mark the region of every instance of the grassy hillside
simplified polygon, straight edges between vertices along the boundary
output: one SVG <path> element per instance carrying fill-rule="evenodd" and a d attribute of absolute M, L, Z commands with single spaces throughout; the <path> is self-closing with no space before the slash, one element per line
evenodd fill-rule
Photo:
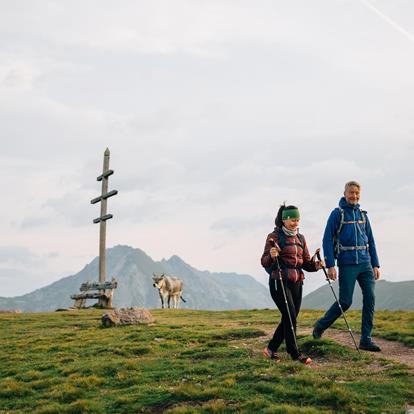
<path fill-rule="evenodd" d="M 414 280 L 399 282 L 389 282 L 385 280 L 378 280 L 375 286 L 375 297 L 376 309 L 401 310 L 410 310 L 414 309 Z M 310 309 L 328 309 L 334 301 L 334 297 L 328 284 L 325 285 L 305 296 L 303 300 L 303 308 Z M 351 309 L 362 309 L 362 296 L 360 287 L 357 285 L 354 292 L 352 305 Z M 332 283 L 333 287 L 338 296 L 338 283 Z"/>
<path fill-rule="evenodd" d="M 310 353 L 315 362 L 310 368 L 289 360 L 284 353 L 282 363 L 275 365 L 263 359 L 260 351 L 267 342 L 266 334 L 271 331 L 278 316 L 275 310 L 224 311 L 220 312 L 181 310 L 152 311 L 157 321 L 153 326 L 133 326 L 105 329 L 100 327 L 101 310 L 84 310 L 82 311 L 35 314 L 0 315 L 0 413 L 60 414 L 65 413 L 304 413 L 403 413 L 406 403 L 414 404 L 414 376 L 406 367 L 376 360 L 366 353 L 360 358 L 354 351 L 327 340 L 315 341 L 308 337 L 299 339 L 302 348 Z M 413 312 L 385 313 L 378 312 L 377 319 L 385 336 L 392 329 L 406 339 L 414 334 L 403 330 L 401 320 L 412 320 Z M 301 324 L 310 325 L 321 312 L 305 311 L 301 317 Z M 350 313 L 351 320 L 360 318 L 359 312 Z"/>

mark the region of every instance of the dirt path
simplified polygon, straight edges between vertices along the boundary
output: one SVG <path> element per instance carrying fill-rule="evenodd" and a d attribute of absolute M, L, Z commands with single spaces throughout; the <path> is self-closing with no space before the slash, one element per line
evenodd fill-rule
<path fill-rule="evenodd" d="M 369 354 L 373 356 L 390 360 L 395 362 L 404 364 L 408 366 L 412 369 L 414 369 L 414 349 L 405 346 L 398 342 L 375 337 L 373 341 L 381 347 L 382 351 L 377 353 L 370 352 Z M 348 347 L 355 348 L 349 332 L 335 329 L 327 329 L 322 337 L 332 339 Z M 297 331 L 299 335 L 312 335 L 312 328 L 301 328 Z M 359 344 L 360 336 L 354 332 L 356 343 Z"/>

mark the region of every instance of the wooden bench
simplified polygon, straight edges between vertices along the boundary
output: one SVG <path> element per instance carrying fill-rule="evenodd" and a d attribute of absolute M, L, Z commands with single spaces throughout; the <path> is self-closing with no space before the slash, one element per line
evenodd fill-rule
<path fill-rule="evenodd" d="M 101 283 L 95 282 L 85 282 L 81 284 L 80 291 L 84 293 L 71 295 L 71 299 L 75 300 L 74 307 L 76 308 L 80 308 L 84 307 L 87 299 L 99 299 L 99 303 L 102 307 L 107 308 L 112 308 L 112 302 L 114 291 L 117 286 L 117 282 L 113 277 L 112 280 L 113 281 Z"/>

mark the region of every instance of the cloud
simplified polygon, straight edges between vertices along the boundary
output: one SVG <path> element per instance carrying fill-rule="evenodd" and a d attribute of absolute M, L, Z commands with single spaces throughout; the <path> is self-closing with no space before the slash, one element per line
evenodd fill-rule
<path fill-rule="evenodd" d="M 328 213 L 338 202 L 344 182 L 355 178 L 363 183 L 362 206 L 367 208 L 378 232 L 378 245 L 386 245 L 396 205 L 409 225 L 401 237 L 409 235 L 414 198 L 412 169 L 414 120 L 412 112 L 414 53 L 403 37 L 357 2 L 277 2 L 262 0 L 253 6 L 249 1 L 159 1 L 149 2 L 125 2 L 121 8 L 107 2 L 25 4 L 24 9 L 10 1 L 0 6 L 0 34 L 5 43 L 0 53 L 0 122 L 2 126 L 0 163 L 4 177 L 1 209 L 3 238 L 10 245 L 27 250 L 2 264 L 10 269 L 31 260 L 42 273 L 60 275 L 78 270 L 96 254 L 96 228 L 91 221 L 99 215 L 99 206 L 89 202 L 102 191 L 96 177 L 101 174 L 103 150 L 110 147 L 112 175 L 109 186 L 120 193 L 109 200 L 108 212 L 114 215 L 109 240 L 142 248 L 157 257 L 178 252 L 196 267 L 262 275 L 256 258 L 266 234 L 272 229 L 275 212 L 284 199 L 298 205 L 303 213 L 302 227 L 311 244 L 318 245 Z M 374 4 L 412 32 L 412 3 L 382 0 Z M 410 275 L 398 250 L 384 249 L 384 262 L 395 267 L 403 278 Z M 169 242 L 159 247 L 167 232 Z M 410 245 L 409 239 L 401 239 L 401 244 Z"/>
<path fill-rule="evenodd" d="M 64 45 L 70 50 L 76 48 L 99 50 L 110 52 L 157 54 L 188 53 L 209 57 L 221 56 L 220 44 L 235 41 L 242 43 L 251 39 L 262 42 L 286 30 L 298 19 L 291 7 L 283 7 L 283 15 L 275 8 L 271 8 L 268 1 L 261 2 L 263 7 L 252 7 L 249 2 L 217 1 L 206 2 L 200 1 L 178 1 L 173 4 L 165 0 L 141 3 L 126 2 L 122 8 L 106 3 L 104 8 L 100 2 L 91 1 L 86 4 L 74 1 L 69 5 L 46 5 L 34 7 L 28 4 L 24 14 L 19 8 L 8 5 L 3 7 L 2 24 L 7 33 L 15 33 L 16 29 L 12 22 L 18 20 L 20 24 L 20 30 L 30 43 L 45 48 L 53 48 L 56 44 Z M 77 12 L 82 5 L 84 13 Z"/>
<path fill-rule="evenodd" d="M 3 265 L 19 265 L 27 267 L 43 265 L 43 259 L 32 252 L 27 248 L 20 246 L 0 246 L 0 263 Z"/>
<path fill-rule="evenodd" d="M 5 297 L 11 297 L 22 294 L 27 293 L 35 289 L 35 276 L 30 272 L 25 270 L 12 268 L 7 267 L 7 268 L 0 267 L 0 282 L 2 286 L 1 292 L 0 296 Z"/>
<path fill-rule="evenodd" d="M 22 220 L 20 225 L 21 229 L 24 229 L 40 227 L 44 227 L 53 223 L 53 218 L 49 215 L 45 214 L 43 217 L 35 216 L 31 216 L 27 217 Z"/>
<path fill-rule="evenodd" d="M 232 234 L 239 236 L 243 234 L 247 233 L 253 229 L 256 229 L 260 226 L 267 225 L 269 222 L 269 217 L 264 216 L 262 217 L 252 217 L 248 218 L 244 217 L 229 217 L 223 218 L 214 222 L 210 225 L 210 229 L 214 231 L 226 231 Z"/>

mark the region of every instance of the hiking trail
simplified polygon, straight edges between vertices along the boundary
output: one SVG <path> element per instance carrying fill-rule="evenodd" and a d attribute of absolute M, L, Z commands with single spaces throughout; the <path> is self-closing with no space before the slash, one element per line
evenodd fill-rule
<path fill-rule="evenodd" d="M 369 354 L 375 357 L 382 358 L 406 365 L 412 369 L 414 369 L 414 349 L 406 346 L 396 341 L 392 341 L 377 337 L 373 337 L 373 341 L 383 350 L 380 352 L 369 352 L 361 350 L 360 352 Z M 354 349 L 355 348 L 350 335 L 348 331 L 339 330 L 330 328 L 325 331 L 322 338 L 327 338 Z M 304 327 L 298 329 L 298 335 L 312 335 L 312 328 L 302 328 Z M 357 344 L 359 343 L 360 335 L 354 332 L 353 333 Z"/>

